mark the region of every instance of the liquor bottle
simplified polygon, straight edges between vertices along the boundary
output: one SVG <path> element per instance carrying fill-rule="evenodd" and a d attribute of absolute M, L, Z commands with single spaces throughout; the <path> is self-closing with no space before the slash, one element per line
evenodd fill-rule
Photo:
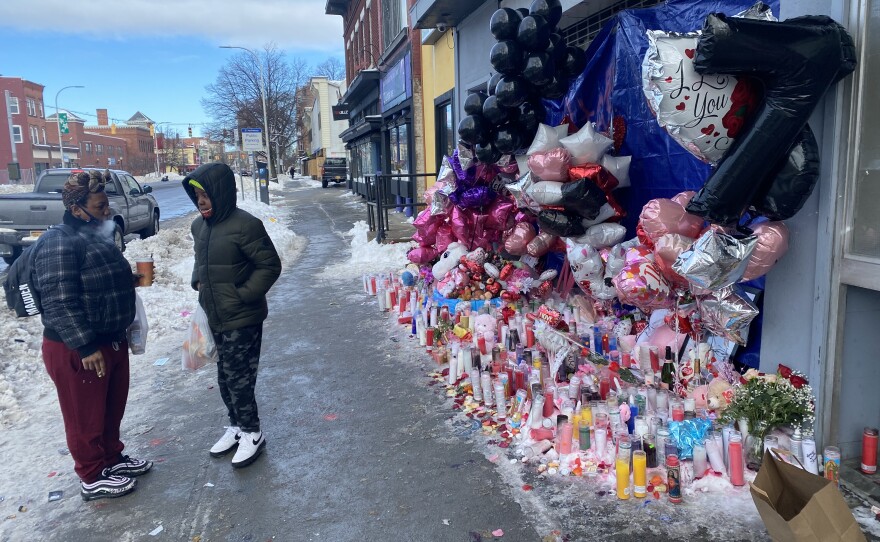
<path fill-rule="evenodd" d="M 666 346 L 665 358 L 661 373 L 661 381 L 665 389 L 674 389 L 675 371 L 674 361 L 672 355 L 672 350 L 670 346 Z"/>

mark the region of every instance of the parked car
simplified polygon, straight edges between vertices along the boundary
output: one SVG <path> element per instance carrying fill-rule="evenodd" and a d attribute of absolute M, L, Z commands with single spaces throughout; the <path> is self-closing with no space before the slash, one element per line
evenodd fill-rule
<path fill-rule="evenodd" d="M 330 182 L 337 183 L 341 183 L 347 180 L 348 175 L 347 158 L 339 158 L 331 157 L 325 159 L 324 165 L 321 168 L 321 180 L 323 188 L 327 188 Z"/>
<path fill-rule="evenodd" d="M 20 255 L 23 249 L 36 241 L 41 234 L 54 225 L 61 223 L 65 209 L 61 197 L 62 188 L 72 173 L 82 171 L 81 169 L 61 168 L 43 171 L 36 182 L 33 192 L 0 196 L 0 255 L 9 265 Z M 119 170 L 109 170 L 110 178 L 105 187 L 111 210 L 111 218 L 116 224 L 114 239 L 120 250 L 125 250 L 124 237 L 132 233 L 138 233 L 142 239 L 154 235 L 159 231 L 160 208 L 156 200 L 151 194 L 153 188 L 146 184 L 142 186 L 127 172 Z"/>

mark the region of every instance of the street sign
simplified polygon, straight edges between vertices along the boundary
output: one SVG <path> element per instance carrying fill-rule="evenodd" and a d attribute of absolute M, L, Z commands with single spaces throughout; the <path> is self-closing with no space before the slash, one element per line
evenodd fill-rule
<path fill-rule="evenodd" d="M 242 150 L 247 151 L 262 151 L 264 148 L 262 140 L 262 130 L 258 128 L 245 128 L 241 130 L 242 134 Z"/>
<path fill-rule="evenodd" d="M 61 134 L 65 134 L 69 133 L 68 121 L 68 117 L 67 113 L 59 113 L 58 115 Z"/>

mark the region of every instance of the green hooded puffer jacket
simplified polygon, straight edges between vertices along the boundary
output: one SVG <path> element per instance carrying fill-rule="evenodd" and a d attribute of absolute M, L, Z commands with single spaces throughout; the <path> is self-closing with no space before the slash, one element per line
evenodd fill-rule
<path fill-rule="evenodd" d="M 211 163 L 200 166 L 183 180 L 183 187 L 197 206 L 197 199 L 192 180 L 204 189 L 212 203 L 212 215 L 207 219 L 200 216 L 193 221 L 191 229 L 194 241 L 195 261 L 192 277 L 192 287 L 199 291 L 199 302 L 206 313 L 212 330 L 216 333 L 260 324 L 268 317 L 267 293 L 281 273 L 281 261 L 261 220 L 236 207 L 236 191 L 234 175 L 229 167 L 221 163 Z"/>

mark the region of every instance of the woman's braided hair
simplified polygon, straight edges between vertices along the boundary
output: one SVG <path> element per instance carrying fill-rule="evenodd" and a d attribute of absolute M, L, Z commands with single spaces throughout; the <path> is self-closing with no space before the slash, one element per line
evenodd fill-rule
<path fill-rule="evenodd" d="M 102 173 L 96 170 L 90 170 L 73 173 L 64 185 L 62 192 L 62 199 L 65 207 L 68 211 L 75 205 L 84 206 L 91 194 L 99 193 L 104 191 L 105 183 L 110 180 L 110 172 L 106 171 Z"/>

